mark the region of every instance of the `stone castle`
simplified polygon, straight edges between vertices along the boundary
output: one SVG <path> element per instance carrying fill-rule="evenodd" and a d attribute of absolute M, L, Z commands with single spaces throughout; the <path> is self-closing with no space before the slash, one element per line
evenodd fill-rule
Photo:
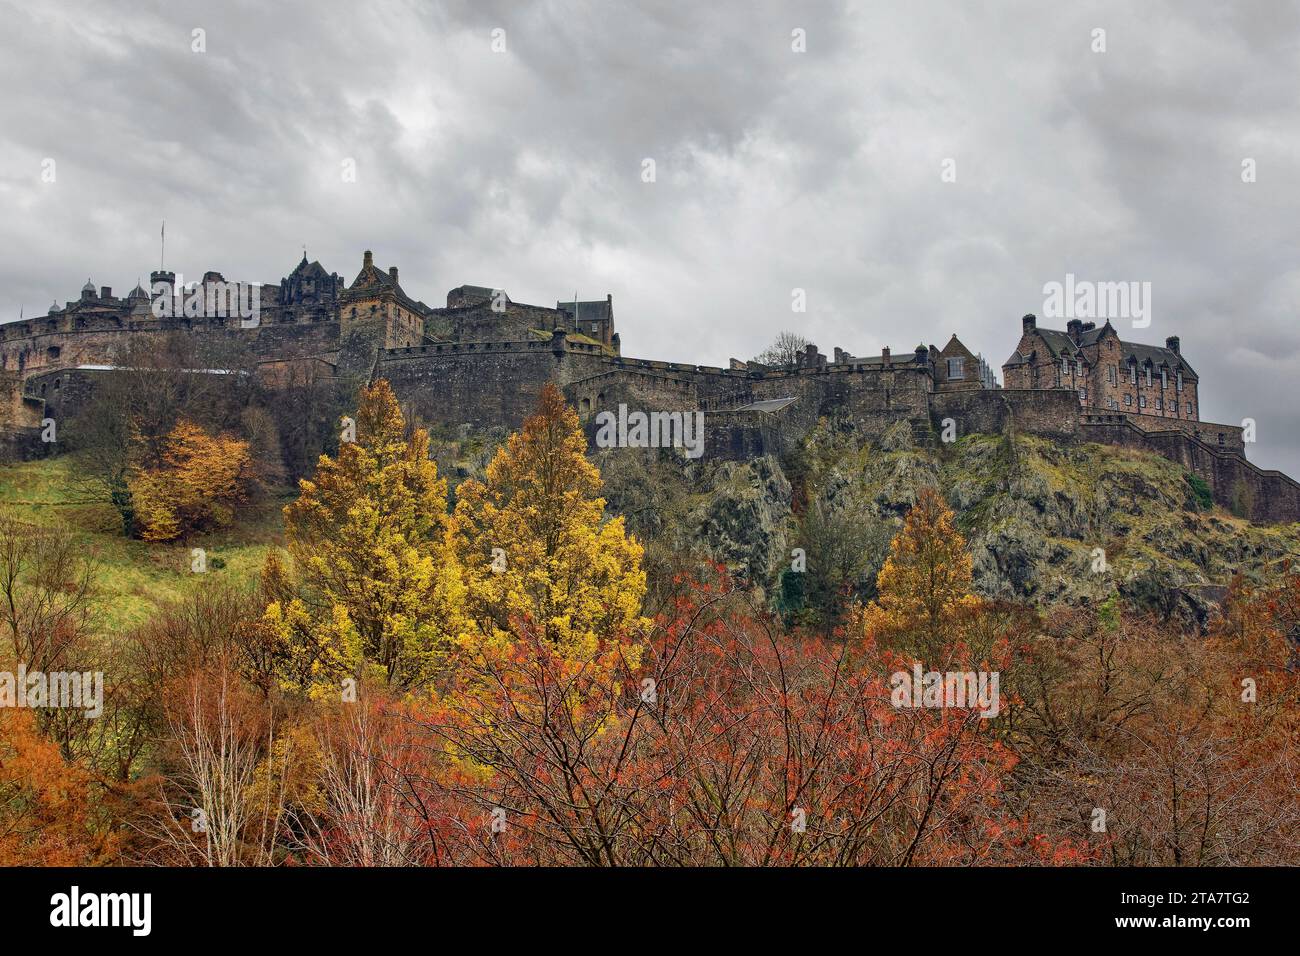
<path fill-rule="evenodd" d="M 0 324 L 0 446 L 9 457 L 49 453 L 38 445 L 42 423 L 75 417 L 104 376 L 112 375 L 127 343 L 179 333 L 231 339 L 249 350 L 260 383 L 272 390 L 306 382 L 358 383 L 376 375 L 389 379 L 406 409 L 428 424 L 518 427 L 546 382 L 557 383 L 589 429 L 597 413 L 624 405 L 644 410 L 705 411 L 707 456 L 737 459 L 783 451 L 823 418 L 878 434 L 904 421 L 918 443 L 929 444 L 942 435 L 1020 431 L 1067 441 L 1094 441 L 1156 451 L 1204 479 L 1219 502 L 1256 521 L 1300 521 L 1300 485 L 1278 472 L 1259 469 L 1246 460 L 1242 427 L 1201 421 L 1197 377 L 1173 336 L 1161 347 L 1122 341 L 1112 326 L 1071 320 L 1064 331 L 1041 328 L 1032 314 L 1022 318 L 1022 338 L 1004 367 L 1001 387 L 986 362 L 953 335 L 945 345 L 857 357 L 837 347 L 829 357 L 812 345 L 779 366 L 733 360 L 724 368 L 625 357 L 615 328 L 612 296 L 593 301 L 557 301 L 554 308 L 514 302 L 503 289 L 464 285 L 447 292 L 445 306 L 430 306 L 404 291 L 397 268 L 380 269 L 368 250 L 352 283 L 305 257 L 278 283 L 260 285 L 257 314 L 249 319 L 236 308 L 239 291 L 218 272 L 206 272 L 189 299 L 197 307 L 155 308 L 163 292 L 183 288 L 174 272 L 158 270 L 122 298 L 87 281 L 78 298 L 51 306 L 46 315 Z"/>

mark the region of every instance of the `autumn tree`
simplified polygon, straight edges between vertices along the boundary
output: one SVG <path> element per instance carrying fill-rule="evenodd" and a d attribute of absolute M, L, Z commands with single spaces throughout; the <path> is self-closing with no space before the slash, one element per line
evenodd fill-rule
<path fill-rule="evenodd" d="M 67 761 L 56 744 L 41 736 L 33 711 L 22 708 L 0 707 L 0 866 L 86 866 L 104 862 L 114 844 L 111 831 L 97 817 L 96 783 L 92 774 L 76 762 Z"/>
<path fill-rule="evenodd" d="M 313 479 L 300 481 L 300 497 L 284 509 L 286 535 L 297 589 L 278 585 L 282 596 L 268 607 L 266 619 L 289 639 L 302 640 L 313 627 L 327 632 L 330 649 L 308 648 L 311 655 L 343 656 L 355 672 L 365 663 L 377 665 L 388 682 L 410 687 L 436 675 L 451 643 L 461 634 L 462 587 L 459 572 L 447 543 L 448 525 L 445 484 L 429 457 L 428 432 L 417 428 L 407 437 L 405 421 L 388 382 L 381 380 L 361 390 L 355 421 L 355 441 L 347 434 L 336 457 L 322 455 Z"/>
<path fill-rule="evenodd" d="M 958 639 L 961 624 L 981 603 L 971 594 L 972 562 L 963 536 L 956 529 L 952 512 L 935 489 L 922 489 L 899 534 L 891 542 L 889 555 L 877 577 L 877 599 L 866 608 L 864 623 L 867 633 L 883 643 L 898 649 L 933 657 Z"/>
<path fill-rule="evenodd" d="M 161 468 L 174 428 L 184 420 L 217 435 L 244 429 L 244 417 L 256 395 L 255 360 L 246 343 L 224 336 L 196 336 L 175 332 L 132 337 L 112 355 L 113 371 L 97 378 L 95 401 L 87 403 L 67 424 L 60 423 L 60 436 L 73 451 L 72 476 L 83 491 L 106 499 L 118 511 L 125 535 L 136 534 L 130 479 L 135 472 Z"/>
<path fill-rule="evenodd" d="M 212 435 L 195 423 L 182 419 L 168 435 L 157 466 L 138 469 L 129 481 L 134 518 L 142 538 L 149 541 L 169 541 L 194 531 L 226 527 L 232 522 L 235 510 L 248 496 L 252 475 L 252 464 L 248 443 L 229 434 Z"/>
<path fill-rule="evenodd" d="M 792 640 L 724 578 L 715 584 L 691 583 L 671 614 L 660 619 L 637 657 L 578 666 L 532 627 L 522 628 L 506 654 L 478 656 L 466 666 L 484 669 L 478 680 L 459 670 L 457 676 L 492 693 L 444 694 L 420 721 L 431 739 L 430 750 L 454 756 L 461 767 L 485 767 L 489 775 L 449 781 L 445 775 L 425 778 L 420 790 L 430 802 L 451 792 L 472 809 L 462 817 L 467 847 L 484 863 L 614 866 L 785 865 L 892 865 L 989 862 L 1005 854 L 1007 829 L 1000 801 L 1014 759 L 972 709 L 902 710 L 894 707 L 874 653 L 854 654 L 844 641 Z"/>
<path fill-rule="evenodd" d="M 529 620 L 544 637 L 580 655 L 594 654 L 600 641 L 641 627 L 641 608 L 646 589 L 642 545 L 625 533 L 623 517 L 605 518 L 599 470 L 586 458 L 587 442 L 575 414 L 557 389 L 549 384 L 542 389 L 538 409 L 508 441 L 487 468 L 486 481 L 468 480 L 459 486 L 453 526 L 453 542 L 466 583 L 468 612 L 480 635 L 507 640 L 517 620 Z"/>

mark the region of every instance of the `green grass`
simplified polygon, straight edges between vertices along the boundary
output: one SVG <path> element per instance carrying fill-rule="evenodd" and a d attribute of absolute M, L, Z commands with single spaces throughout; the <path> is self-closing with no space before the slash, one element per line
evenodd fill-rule
<path fill-rule="evenodd" d="M 100 625 L 109 634 L 123 631 L 146 622 L 159 604 L 180 599 L 199 587 L 222 580 L 250 586 L 255 581 L 269 548 L 282 544 L 280 506 L 291 497 L 291 492 L 280 492 L 259 505 L 245 507 L 231 528 L 167 544 L 148 543 L 123 537 L 117 513 L 106 503 L 97 502 L 73 480 L 69 458 L 52 459 L 0 466 L 0 500 L 14 515 L 35 525 L 68 528 L 85 546 L 85 554 L 94 561 Z M 191 571 L 191 549 L 198 547 L 206 551 L 208 571 L 201 575 Z"/>

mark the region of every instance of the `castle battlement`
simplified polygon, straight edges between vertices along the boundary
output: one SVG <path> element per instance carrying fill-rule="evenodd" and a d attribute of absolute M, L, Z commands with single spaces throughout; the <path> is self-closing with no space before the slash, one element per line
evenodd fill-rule
<path fill-rule="evenodd" d="M 1040 329 L 1034 316 L 1024 316 L 1017 350 L 1003 366 L 1005 387 L 999 385 L 984 359 L 953 334 L 946 344 L 858 357 L 837 346 L 829 357 L 812 344 L 779 367 L 733 359 L 724 367 L 623 356 L 610 295 L 603 300 L 558 300 L 554 308 L 514 302 L 503 289 L 464 285 L 448 291 L 443 307 L 430 307 L 404 290 L 396 267 L 381 270 L 368 250 L 352 283 L 305 257 L 280 282 L 261 285 L 257 316 L 196 314 L 156 308 L 151 292 L 173 288 L 179 277 L 160 270 L 122 299 L 88 282 L 78 297 L 42 316 L 0 326 L 0 443 L 14 455 L 40 421 L 74 416 L 131 345 L 181 335 L 229 346 L 245 355 L 263 387 L 273 390 L 325 379 L 351 388 L 374 374 L 389 379 L 404 404 L 424 423 L 516 428 L 531 411 L 544 383 L 558 384 L 585 423 L 622 403 L 645 410 L 707 411 L 714 452 L 729 458 L 783 452 L 824 418 L 838 418 L 869 436 L 906 420 L 919 441 L 932 441 L 950 422 L 958 435 L 1016 430 L 1065 441 L 1088 440 L 1146 447 L 1183 462 L 1226 498 L 1225 482 L 1251 482 L 1268 520 L 1300 520 L 1300 487 L 1279 473 L 1262 471 L 1245 461 L 1241 428 L 1199 420 L 1199 379 L 1173 336 L 1161 347 L 1121 341 L 1112 326 L 1071 321 L 1065 330 Z M 230 285 L 220 273 L 209 271 L 196 286 L 227 295 Z"/>

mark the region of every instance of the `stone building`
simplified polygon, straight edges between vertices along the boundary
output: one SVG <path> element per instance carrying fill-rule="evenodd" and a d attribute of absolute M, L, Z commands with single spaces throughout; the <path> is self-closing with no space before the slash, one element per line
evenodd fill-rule
<path fill-rule="evenodd" d="M 386 273 L 374 265 L 372 251 L 365 250 L 362 267 L 352 284 L 338 296 L 338 312 L 341 330 L 345 334 L 354 327 L 370 323 L 382 323 L 383 331 L 382 341 L 386 348 L 408 347 L 421 344 L 424 340 L 424 319 L 429 309 L 406 294 L 399 284 L 397 267 L 390 267 Z"/>
<path fill-rule="evenodd" d="M 1170 337 L 1163 348 L 1122 341 L 1112 326 L 1071 321 L 1065 330 L 1039 329 L 1034 315 L 1023 317 L 1021 338 L 999 385 L 986 361 L 953 334 L 943 347 L 921 344 L 911 351 L 855 356 L 837 346 L 829 356 L 811 344 L 782 367 L 732 359 L 726 368 L 624 357 L 609 295 L 603 300 L 557 300 L 554 308 L 515 302 L 503 289 L 463 284 L 447 292 L 445 307 L 430 307 L 402 288 L 396 266 L 383 271 L 368 250 L 351 284 L 305 256 L 280 282 L 261 285 L 259 320 L 243 323 L 239 314 L 155 314 L 151 295 L 184 280 L 161 268 L 122 299 L 88 281 L 77 297 L 41 316 L 0 325 L 0 455 L 47 455 L 35 436 L 43 419 L 76 417 L 127 343 L 174 333 L 226 337 L 251 358 L 261 385 L 270 391 L 329 381 L 343 394 L 375 373 L 390 380 L 406 408 L 425 424 L 516 428 L 531 411 L 544 384 L 557 383 L 585 423 L 623 403 L 646 411 L 705 411 L 710 453 L 729 458 L 782 452 L 823 420 L 875 436 L 901 425 L 920 443 L 936 442 L 942 422 L 955 424 L 957 436 L 1020 430 L 1062 441 L 1097 441 L 1148 448 L 1180 462 L 1211 484 L 1217 500 L 1230 501 L 1246 485 L 1263 520 L 1300 519 L 1300 486 L 1279 473 L 1261 471 L 1245 460 L 1241 427 L 1204 422 L 1199 414 L 1198 377 L 1182 355 L 1178 337 Z M 216 291 L 232 285 L 212 270 L 198 284 Z"/>
<path fill-rule="evenodd" d="M 1151 430 L 1174 428 L 1198 435 L 1202 432 L 1198 398 L 1199 378 L 1182 354 L 1178 336 L 1169 336 L 1163 347 L 1123 341 L 1108 320 L 1100 328 L 1093 322 L 1070 320 L 1065 331 L 1040 328 L 1034 315 L 1030 314 L 1022 318 L 1022 336 L 1012 356 L 1002 365 L 1006 388 L 1069 388 L 1077 393 L 1082 408 L 1090 412 L 1120 413 L 1139 427 Z"/>

